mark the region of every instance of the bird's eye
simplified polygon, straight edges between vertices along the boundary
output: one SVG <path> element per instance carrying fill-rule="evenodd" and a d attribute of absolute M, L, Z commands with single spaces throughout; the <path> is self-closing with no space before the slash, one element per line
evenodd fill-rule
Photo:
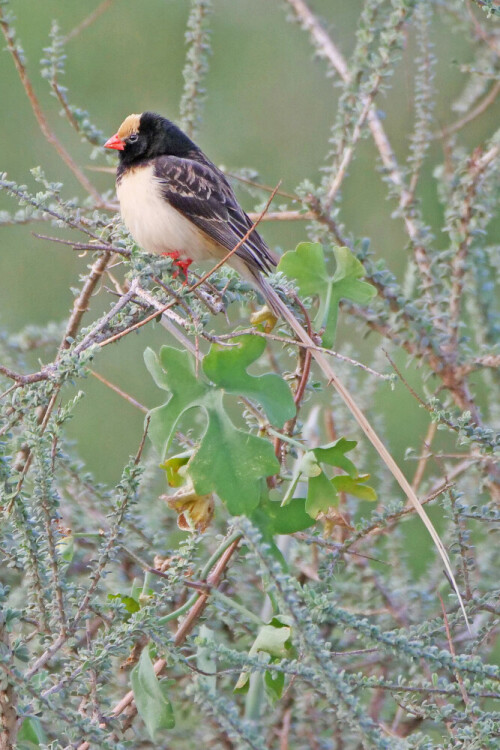
<path fill-rule="evenodd" d="M 137 133 L 133 133 L 135 134 L 131 134 L 128 139 L 127 139 L 129 143 L 134 143 L 138 140 L 138 136 L 139 137 Z"/>

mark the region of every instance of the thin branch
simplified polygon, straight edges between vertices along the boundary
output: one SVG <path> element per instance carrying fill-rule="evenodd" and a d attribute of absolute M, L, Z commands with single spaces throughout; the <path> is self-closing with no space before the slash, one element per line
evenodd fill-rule
<path fill-rule="evenodd" d="M 216 560 L 212 571 L 207 575 L 206 582 L 210 588 L 217 587 L 230 560 L 237 548 L 241 539 L 241 532 L 236 532 L 229 537 L 221 556 Z M 185 640 L 191 631 L 207 605 L 210 595 L 205 592 L 198 595 L 185 620 L 181 623 L 174 637 L 175 646 L 180 646 Z M 123 713 L 128 707 L 132 707 L 134 698 L 133 691 L 129 691 L 112 709 L 111 715 L 116 718 Z M 154 665 L 155 674 L 159 675 L 167 665 L 166 659 L 158 659 Z M 91 743 L 83 742 L 78 746 L 78 750 L 89 750 Z M 131 722 L 136 710 L 135 705 L 127 717 L 127 726 Z"/>
<path fill-rule="evenodd" d="M 383 522 L 377 521 L 357 532 L 351 537 L 339 548 L 339 552 L 344 552 L 354 543 L 371 535 L 384 533 L 392 527 L 392 525 L 404 517 L 415 513 L 415 507 L 409 501 L 402 509 L 391 514 L 386 517 Z M 474 465 L 475 460 L 465 460 L 446 473 L 448 478 L 438 480 L 431 488 L 425 497 L 420 500 L 421 505 L 425 505 L 453 486 L 452 482 L 457 477 L 462 474 Z"/>
<path fill-rule="evenodd" d="M 112 4 L 115 0 L 103 0 L 100 5 L 79 24 L 72 29 L 64 38 L 64 44 L 76 37 L 98 19 Z"/>
<path fill-rule="evenodd" d="M 486 111 L 495 101 L 500 91 L 500 81 L 497 81 L 485 97 L 471 110 L 461 119 L 431 134 L 433 139 L 446 139 L 460 130 Z"/>
<path fill-rule="evenodd" d="M 134 279 L 131 284 L 129 290 L 124 294 L 120 298 L 117 302 L 98 322 L 74 349 L 73 354 L 78 355 L 95 343 L 97 334 L 103 330 L 111 321 L 132 299 L 137 293 L 139 286 L 138 279 Z M 76 311 L 84 313 L 87 309 L 86 305 L 83 307 L 78 306 Z M 106 256 L 102 256 L 101 261 L 103 258 L 107 260 Z M 68 344 L 65 348 L 70 348 Z M 66 336 L 66 342 L 68 337 Z"/>
<path fill-rule="evenodd" d="M 96 242 L 94 243 L 87 243 L 77 242 L 52 236 L 49 236 L 37 233 L 33 233 L 33 236 L 40 239 L 69 246 L 78 251 L 103 251 L 121 255 L 128 258 L 131 256 L 131 251 L 121 248 L 116 247 L 109 243 Z"/>
<path fill-rule="evenodd" d="M 423 444 L 425 451 L 419 460 L 412 483 L 413 488 L 417 493 L 424 475 L 428 460 L 431 456 L 430 450 L 432 443 L 437 431 L 437 423 L 430 421 L 427 432 L 423 442 Z"/>
<path fill-rule="evenodd" d="M 261 221 L 303 221 L 318 220 L 318 214 L 311 210 L 283 210 L 285 211 L 270 212 L 261 218 Z M 260 215 L 254 212 L 249 212 L 247 216 L 253 221 Z"/>
<path fill-rule="evenodd" d="M 134 398 L 121 389 L 98 373 L 93 370 L 89 370 L 90 374 L 109 388 L 115 392 L 123 398 L 129 403 L 133 406 L 137 408 L 142 412 L 147 414 L 150 411 L 143 405 Z"/>
<path fill-rule="evenodd" d="M 456 652 L 452 638 L 445 606 L 441 596 L 438 592 L 438 597 L 440 601 L 442 610 L 446 634 L 450 652 L 453 658 L 456 659 Z M 470 702 L 462 677 L 458 671 L 455 672 L 455 677 L 459 686 L 460 691 L 464 705 L 468 707 Z"/>
<path fill-rule="evenodd" d="M 71 345 L 70 339 L 74 339 L 79 328 L 83 316 L 88 310 L 88 306 L 95 289 L 103 274 L 112 259 L 112 254 L 106 251 L 102 256 L 97 259 L 93 265 L 80 293 L 74 303 L 72 313 L 68 322 L 66 330 L 58 352 L 58 358 L 62 355 L 63 351 L 68 349 Z"/>
<path fill-rule="evenodd" d="M 385 380 L 391 380 L 391 376 L 382 374 L 352 358 L 330 349 L 313 344 L 309 344 L 299 340 L 266 332 L 253 328 L 248 328 L 225 334 L 220 334 L 212 338 L 218 342 L 233 339 L 243 335 L 251 335 L 261 337 L 281 343 L 302 348 L 332 356 L 340 360 L 362 369 L 368 373 L 378 378 Z"/>
<path fill-rule="evenodd" d="M 464 236 L 451 262 L 450 272 L 451 276 L 451 288 L 449 298 L 449 316 L 448 327 L 451 339 L 449 345 L 449 352 L 454 353 L 458 345 L 459 331 L 458 322 L 462 306 L 463 288 L 466 270 L 466 258 L 473 239 L 473 234 L 470 230 L 470 222 L 475 210 L 475 200 L 478 190 L 479 182 L 485 171 L 497 158 L 500 152 L 500 146 L 494 145 L 483 153 L 474 153 L 470 159 L 469 166 L 471 177 L 464 200 L 464 204 L 459 222 L 460 230 Z"/>
<path fill-rule="evenodd" d="M 97 205 L 101 205 L 103 200 L 100 194 L 79 167 L 61 143 L 51 128 L 36 96 L 23 61 L 17 48 L 9 25 L 6 21 L 2 6 L 0 6 L 0 25 L 6 41 L 8 49 L 12 56 L 14 63 L 38 124 L 42 133 L 74 175 L 87 193 L 93 197 Z"/>
<path fill-rule="evenodd" d="M 27 375 L 20 374 L 0 364 L 0 374 L 1 374 L 10 379 L 15 381 L 18 385 L 25 385 L 49 379 L 50 375 L 49 371 L 45 370 L 42 370 L 38 372 Z M 6 395 L 12 389 L 8 389 L 2 396 Z"/>

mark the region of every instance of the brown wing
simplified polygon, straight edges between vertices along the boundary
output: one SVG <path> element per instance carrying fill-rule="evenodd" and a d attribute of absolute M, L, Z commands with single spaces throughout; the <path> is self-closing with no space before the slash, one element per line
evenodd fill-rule
<path fill-rule="evenodd" d="M 240 206 L 229 184 L 223 174 L 201 153 L 196 159 L 187 159 L 171 156 L 160 156 L 155 159 L 155 176 L 160 182 L 162 193 L 166 200 L 210 237 L 230 252 L 252 227 L 252 222 Z M 252 269 L 268 273 L 276 266 L 276 261 L 269 249 L 255 229 L 236 252 Z"/>

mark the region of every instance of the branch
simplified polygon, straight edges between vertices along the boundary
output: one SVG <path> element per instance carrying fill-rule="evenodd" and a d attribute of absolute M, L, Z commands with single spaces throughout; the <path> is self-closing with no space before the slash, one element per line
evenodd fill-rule
<path fill-rule="evenodd" d="M 485 171 L 497 158 L 500 152 L 500 146 L 494 145 L 482 154 L 479 149 L 472 154 L 468 165 L 471 177 L 464 200 L 463 208 L 459 221 L 459 230 L 464 236 L 451 262 L 451 287 L 449 299 L 449 320 L 448 325 L 451 339 L 449 346 L 450 353 L 455 352 L 458 344 L 459 330 L 458 324 L 462 303 L 464 281 L 466 270 L 466 257 L 474 236 L 470 228 L 470 223 L 476 209 L 475 203 L 479 182 Z"/>
<path fill-rule="evenodd" d="M 475 108 L 471 110 L 462 118 L 456 122 L 444 127 L 432 134 L 432 139 L 446 139 L 463 128 L 465 126 L 486 111 L 495 101 L 500 91 L 500 81 L 497 81 L 485 97 L 477 104 Z"/>
<path fill-rule="evenodd" d="M 38 124 L 42 133 L 71 171 L 82 186 L 93 198 L 98 206 L 102 206 L 103 200 L 100 194 L 81 170 L 51 129 L 35 93 L 18 49 L 14 42 L 14 37 L 10 27 L 6 20 L 2 6 L 0 4 L 0 26 L 5 37 L 8 49 L 12 56 L 14 63 Z"/>
<path fill-rule="evenodd" d="M 209 589 L 217 587 L 230 560 L 237 548 L 242 536 L 241 532 L 235 532 L 222 545 L 222 553 L 216 561 L 212 571 L 208 574 L 205 582 Z M 210 597 L 210 593 L 202 592 L 197 598 L 185 619 L 178 628 L 174 638 L 174 644 L 178 646 L 182 645 L 206 607 Z M 111 713 L 112 717 L 119 717 L 128 707 L 129 710 L 124 730 L 129 727 L 137 711 L 133 703 L 134 699 L 133 691 L 129 691 L 114 707 Z M 155 674 L 159 675 L 167 665 L 167 659 L 158 659 L 154 665 Z M 91 743 L 83 742 L 78 746 L 77 750 L 89 750 Z"/>
<path fill-rule="evenodd" d="M 115 0 L 103 0 L 100 5 L 79 24 L 70 31 L 64 38 L 64 44 L 76 37 L 98 19 L 112 4 Z"/>
<path fill-rule="evenodd" d="M 13 681 L 9 679 L 9 675 L 10 669 L 6 666 L 13 663 L 9 632 L 5 623 L 3 614 L 0 611 L 0 643 L 2 647 L 2 661 L 8 661 L 2 665 L 8 669 L 7 675 L 0 679 L 0 750 L 15 750 L 18 730 L 17 701 L 16 693 Z"/>

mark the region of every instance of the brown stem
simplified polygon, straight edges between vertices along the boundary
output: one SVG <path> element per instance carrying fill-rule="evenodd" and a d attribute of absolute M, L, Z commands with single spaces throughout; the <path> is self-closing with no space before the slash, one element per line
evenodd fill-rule
<path fill-rule="evenodd" d="M 17 698 L 13 682 L 10 681 L 8 675 L 4 674 L 0 681 L 0 750 L 15 750 L 18 727 L 18 719 L 16 707 L 17 703 Z M 3 616 L 0 612 L 0 642 L 5 652 L 4 658 L 8 655 L 8 663 L 12 663 L 12 653 L 10 647 L 10 639 L 8 631 L 5 625 Z"/>
<path fill-rule="evenodd" d="M 4 11 L 0 5 L 0 26 L 6 40 L 8 50 L 11 54 L 22 84 L 29 100 L 34 114 L 42 133 L 68 167 L 85 190 L 91 195 L 98 205 L 102 205 L 102 198 L 100 194 L 81 170 L 53 132 L 49 124 L 37 98 L 18 50 L 14 42 L 14 38 L 8 23 L 5 20 Z"/>
<path fill-rule="evenodd" d="M 70 31 L 66 36 L 64 40 L 65 43 L 71 40 L 80 34 L 83 30 L 87 28 L 101 16 L 112 4 L 114 0 L 103 0 L 100 5 L 79 24 Z"/>
<path fill-rule="evenodd" d="M 176 646 L 180 646 L 185 640 L 195 625 L 207 605 L 209 598 L 209 593 L 202 592 L 188 614 L 179 627 L 174 638 L 174 642 Z M 227 566 L 232 556 L 236 550 L 240 542 L 240 538 L 234 540 L 222 555 L 207 578 L 205 583 L 210 587 L 214 587 L 218 585 Z M 117 717 L 127 710 L 127 718 L 123 730 L 130 726 L 137 711 L 136 707 L 133 703 L 134 699 L 133 691 L 129 691 L 113 708 L 111 714 L 113 717 Z M 167 664 L 166 659 L 158 659 L 154 665 L 155 674 L 158 675 L 163 671 Z M 84 742 L 79 745 L 77 750 L 89 750 L 90 746 L 89 742 Z"/>

